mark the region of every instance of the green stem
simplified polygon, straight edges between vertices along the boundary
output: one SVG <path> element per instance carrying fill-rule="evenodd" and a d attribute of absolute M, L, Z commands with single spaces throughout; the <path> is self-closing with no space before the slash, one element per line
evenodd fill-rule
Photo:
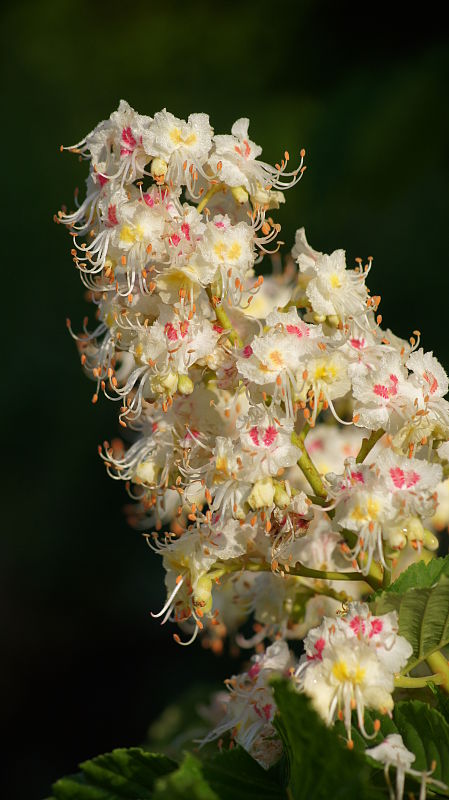
<path fill-rule="evenodd" d="M 380 438 L 384 435 L 385 431 L 381 428 L 381 429 L 371 432 L 371 434 L 368 438 L 364 438 L 361 445 L 360 450 L 356 458 L 356 463 L 362 463 L 365 459 L 371 450 Z"/>
<path fill-rule="evenodd" d="M 426 660 L 429 667 L 439 675 L 440 680 L 434 682 L 439 682 L 446 693 L 449 693 L 449 663 L 441 651 L 437 651 L 428 656 Z"/>
<path fill-rule="evenodd" d="M 236 344 L 240 347 L 243 347 L 243 342 L 238 333 L 233 326 L 226 312 L 221 304 L 216 305 L 213 300 L 212 291 L 209 285 L 206 289 L 208 296 L 215 313 L 217 319 L 225 330 L 229 332 L 229 338 L 232 344 Z"/>
<path fill-rule="evenodd" d="M 308 431 L 305 433 L 298 434 L 295 432 L 292 433 L 291 438 L 292 443 L 298 447 L 301 451 L 301 455 L 297 463 L 311 486 L 316 496 L 326 500 L 327 496 L 327 493 L 320 475 L 317 469 L 310 458 L 305 447 L 304 440 Z"/>
<path fill-rule="evenodd" d="M 207 191 L 198 205 L 197 208 L 198 213 L 201 213 L 206 206 L 209 201 L 216 193 L 225 189 L 225 185 L 222 183 L 215 183 L 217 184 L 212 184 L 208 191 Z"/>
<path fill-rule="evenodd" d="M 382 568 L 379 563 L 373 560 L 370 567 L 368 575 L 366 579 L 368 583 L 378 589 L 383 587 L 383 580 L 384 576 Z M 345 529 L 341 530 L 342 536 L 350 547 L 354 548 L 358 540 L 357 535 L 352 531 Z M 359 557 L 359 563 L 363 568 L 364 560 Z"/>
<path fill-rule="evenodd" d="M 301 585 L 310 590 L 310 596 L 313 596 L 315 594 L 327 596 L 340 602 L 341 603 L 345 603 L 350 601 L 351 597 L 346 594 L 346 592 L 342 591 L 339 592 L 326 585 L 320 586 L 316 583 L 311 587 L 303 581 L 301 581 Z"/>
<path fill-rule="evenodd" d="M 439 674 L 433 674 L 433 675 L 422 677 L 412 677 L 399 675 L 395 676 L 394 683 L 396 688 L 408 688 L 412 689 L 425 688 L 430 683 L 443 684 L 443 677 Z"/>
<path fill-rule="evenodd" d="M 287 576 L 311 578 L 321 580 L 344 581 L 362 581 L 374 588 L 379 588 L 371 585 L 369 578 L 358 572 L 342 573 L 335 571 L 326 571 L 309 568 L 299 562 L 293 566 L 289 566 L 289 571 L 285 570 Z M 233 572 L 242 570 L 253 572 L 271 571 L 271 565 L 266 562 L 255 562 L 240 560 L 237 559 L 230 563 L 226 563 L 216 562 L 211 568 L 209 575 L 212 577 L 217 577 L 227 572 Z"/>
<path fill-rule="evenodd" d="M 292 433 L 291 442 L 301 449 L 301 455 L 297 463 L 311 486 L 319 502 L 327 499 L 327 494 L 321 477 L 306 450 L 304 440 L 308 430 L 304 429 L 299 435 L 295 432 Z M 383 573 L 379 564 L 373 561 L 369 571 L 368 576 L 361 576 L 357 579 L 363 580 L 374 589 L 380 588 L 383 584 Z M 354 547 L 358 537 L 352 532 L 343 530 L 342 535 L 350 546 Z"/>

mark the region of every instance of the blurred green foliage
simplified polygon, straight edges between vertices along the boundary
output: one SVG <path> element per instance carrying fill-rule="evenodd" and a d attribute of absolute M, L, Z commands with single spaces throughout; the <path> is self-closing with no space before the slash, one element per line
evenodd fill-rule
<path fill-rule="evenodd" d="M 207 111 L 216 130 L 224 133 L 238 116 L 250 116 L 252 138 L 263 146 L 266 159 L 277 161 L 288 148 L 293 162 L 301 147 L 306 147 L 308 168 L 301 184 L 290 192 L 278 216 L 287 250 L 297 227 L 305 224 L 311 243 L 319 249 L 347 248 L 348 258 L 375 256 L 369 287 L 381 296 L 385 324 L 406 336 L 416 327 L 424 331 L 424 344 L 449 365 L 449 344 L 445 327 L 449 281 L 446 262 L 449 123 L 446 96 L 449 74 L 447 39 L 438 17 L 428 8 L 413 27 L 409 12 L 397 29 L 378 7 L 346 16 L 344 2 L 253 3 L 151 2 L 21 0 L 3 7 L 2 44 L 3 78 L 3 336 L 4 390 L 3 435 L 6 442 L 1 580 L 4 645 L 8 657 L 2 666 L 3 709 L 11 742 L 9 798 L 44 796 L 52 780 L 98 752 L 143 741 L 148 724 L 178 692 L 203 675 L 214 681 L 234 670 L 229 658 L 219 660 L 199 648 L 177 651 L 169 632 L 150 619 L 148 612 L 162 601 L 162 569 L 137 534 L 128 529 L 121 510 L 126 498 L 123 489 L 107 479 L 96 455 L 96 443 L 117 433 L 114 404 L 90 405 L 91 387 L 81 373 L 74 345 L 64 329 L 67 314 L 77 329 L 86 311 L 81 284 L 70 259 L 68 235 L 51 220 L 63 202 L 70 204 L 74 186 L 83 186 L 86 167 L 58 147 L 77 141 L 125 97 L 140 112 L 150 114 L 165 106 L 181 117 L 195 111 Z"/>

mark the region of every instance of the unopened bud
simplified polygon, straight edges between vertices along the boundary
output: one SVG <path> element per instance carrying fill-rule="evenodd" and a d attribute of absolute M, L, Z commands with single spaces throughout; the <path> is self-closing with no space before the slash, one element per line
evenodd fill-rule
<path fill-rule="evenodd" d="M 194 593 L 194 605 L 200 607 L 203 613 L 208 613 L 212 607 L 212 579 L 207 575 L 203 575 L 197 582 Z"/>
<path fill-rule="evenodd" d="M 194 384 L 188 375 L 182 374 L 178 376 L 178 381 L 177 390 L 180 394 L 185 395 L 189 395 L 193 392 L 194 388 Z"/>
<path fill-rule="evenodd" d="M 267 477 L 260 480 L 255 483 L 250 494 L 247 499 L 252 510 L 255 510 L 272 505 L 275 491 L 271 477 Z"/>
<path fill-rule="evenodd" d="M 138 480 L 136 481 L 150 485 L 154 485 L 157 481 L 159 472 L 159 468 L 155 462 L 151 460 L 147 460 L 139 463 L 136 469 L 135 475 Z"/>
<path fill-rule="evenodd" d="M 439 541 L 437 537 L 433 533 L 427 529 L 424 529 L 423 545 L 427 550 L 432 551 L 436 551 L 439 546 Z"/>
<path fill-rule="evenodd" d="M 241 205 L 248 201 L 248 193 L 242 185 L 237 187 L 231 187 L 231 192 L 234 198 L 235 202 Z"/>
<path fill-rule="evenodd" d="M 168 166 L 164 159 L 157 157 L 151 161 L 150 171 L 153 178 L 159 183 L 164 181 Z"/>
<path fill-rule="evenodd" d="M 276 481 L 274 484 L 274 503 L 280 508 L 284 508 L 289 505 L 291 499 L 287 492 L 283 483 Z"/>

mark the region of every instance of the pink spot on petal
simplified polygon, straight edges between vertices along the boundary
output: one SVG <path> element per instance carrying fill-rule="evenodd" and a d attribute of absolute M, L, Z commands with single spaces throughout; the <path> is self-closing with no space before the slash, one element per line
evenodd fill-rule
<path fill-rule="evenodd" d="M 260 666 L 257 662 L 251 666 L 251 667 L 248 672 L 248 676 L 252 679 L 256 678 L 258 675 L 260 671 Z"/>
<path fill-rule="evenodd" d="M 354 634 L 358 636 L 365 634 L 365 622 L 360 616 L 355 616 L 350 622 L 350 627 Z"/>
<path fill-rule="evenodd" d="M 118 223 L 116 212 L 116 205 L 109 205 L 108 210 L 108 222 L 106 223 L 108 227 L 113 227 L 119 224 Z"/>
<path fill-rule="evenodd" d="M 390 468 L 390 476 L 396 488 L 400 489 L 404 486 L 405 482 L 404 473 L 402 469 L 398 467 Z"/>
<path fill-rule="evenodd" d="M 253 350 L 251 346 L 249 345 L 248 345 L 244 347 L 242 351 L 242 354 L 244 358 L 248 358 L 253 354 Z"/>
<path fill-rule="evenodd" d="M 384 399 L 388 399 L 390 395 L 389 390 L 385 385 L 380 384 L 376 384 L 373 388 L 373 392 L 378 396 L 383 398 Z"/>
<path fill-rule="evenodd" d="M 190 225 L 189 227 L 188 223 L 183 223 L 181 226 L 181 230 L 187 240 L 190 241 Z"/>
<path fill-rule="evenodd" d="M 435 376 L 429 371 L 424 371 L 423 376 L 424 380 L 428 383 L 430 393 L 432 394 L 437 390 L 438 386 L 438 382 Z"/>
<path fill-rule="evenodd" d="M 123 144 L 123 149 L 128 149 L 129 153 L 133 151 L 137 143 L 134 137 L 130 126 L 122 130 L 122 135 L 121 139 Z"/>
<path fill-rule="evenodd" d="M 263 441 L 265 446 L 269 447 L 273 444 L 277 437 L 278 433 L 274 426 L 268 426 L 263 437 Z"/>
<path fill-rule="evenodd" d="M 409 471 L 405 473 L 405 477 L 406 487 L 410 488 L 414 486 L 418 483 L 420 479 L 420 475 L 417 472 L 413 471 Z"/>
<path fill-rule="evenodd" d="M 287 333 L 295 335 L 299 338 L 301 338 L 304 336 L 308 337 L 310 333 L 309 328 L 304 325 L 296 325 L 288 324 L 286 327 Z"/>
<path fill-rule="evenodd" d="M 383 623 L 381 619 L 377 618 L 373 618 L 371 621 L 371 629 L 369 635 L 370 638 L 375 635 L 377 635 L 382 632 L 383 627 Z"/>
<path fill-rule="evenodd" d="M 256 446 L 260 446 L 260 444 L 258 430 L 257 426 L 253 426 L 249 431 L 249 435 L 251 439 Z"/>
<path fill-rule="evenodd" d="M 180 333 L 182 338 L 183 338 L 187 335 L 189 328 L 189 323 L 186 319 L 185 321 L 181 322 L 179 326 Z"/>
<path fill-rule="evenodd" d="M 153 207 L 154 205 L 154 200 L 149 193 L 144 193 L 143 196 L 144 201 L 149 207 Z"/>
<path fill-rule="evenodd" d="M 164 328 L 167 338 L 171 341 L 175 341 L 178 339 L 178 335 L 174 326 L 172 323 L 166 323 L 165 328 Z"/>
<path fill-rule="evenodd" d="M 389 392 L 390 396 L 394 396 L 397 395 L 398 391 L 397 387 L 399 382 L 397 376 L 391 373 L 390 378 L 390 385 Z"/>
<path fill-rule="evenodd" d="M 322 653 L 326 645 L 326 640 L 322 637 L 315 642 L 314 647 L 314 651 L 313 655 L 308 655 L 307 658 L 309 660 L 322 660 Z"/>

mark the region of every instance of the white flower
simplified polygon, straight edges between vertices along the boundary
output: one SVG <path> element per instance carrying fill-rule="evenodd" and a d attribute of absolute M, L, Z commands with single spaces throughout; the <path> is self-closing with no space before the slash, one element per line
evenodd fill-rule
<path fill-rule="evenodd" d="M 308 243 L 305 232 L 303 227 L 296 231 L 295 238 L 295 244 L 292 250 L 292 256 L 299 265 L 301 272 L 309 272 L 311 276 L 315 272 L 317 260 L 324 254 L 313 249 Z"/>
<path fill-rule="evenodd" d="M 210 125 L 208 115 L 201 113 L 191 114 L 186 122 L 176 117 L 165 109 L 156 114 L 150 127 L 149 142 L 148 147 L 153 155 L 165 160 L 168 166 L 165 179 L 168 184 L 171 180 L 175 185 L 188 183 L 190 190 L 194 183 L 192 176 L 192 171 L 201 170 L 208 157 L 212 142 L 213 131 Z"/>
<path fill-rule="evenodd" d="M 147 151 L 149 128 L 151 121 L 150 117 L 141 115 L 134 111 L 125 100 L 121 100 L 117 111 L 113 112 L 109 119 L 100 123 L 80 142 L 72 147 L 66 148 L 91 159 L 94 168 L 97 174 L 106 180 L 115 179 L 120 179 L 122 183 L 134 181 L 138 177 L 142 176 L 144 168 L 150 157 Z M 110 165 L 109 154 L 112 149 L 114 160 Z M 109 174 L 105 173 L 105 169 L 109 169 Z"/>
<path fill-rule="evenodd" d="M 365 642 L 346 639 L 342 637 L 336 637 L 324 646 L 320 657 L 309 662 L 301 684 L 305 692 L 311 699 L 316 710 L 328 725 L 332 724 L 338 712 L 341 712 L 349 740 L 351 740 L 351 720 L 352 708 L 356 709 L 360 729 L 364 732 L 364 708 L 372 708 L 383 714 L 393 709 L 392 693 L 394 688 L 394 674 L 380 661 L 374 648 Z"/>
<path fill-rule="evenodd" d="M 424 393 L 433 399 L 444 397 L 448 391 L 448 378 L 446 373 L 432 352 L 424 353 L 424 349 L 420 348 L 409 356 L 406 365 L 412 372 L 416 382 L 422 389 Z"/>
<path fill-rule="evenodd" d="M 258 193 L 272 187 L 276 189 L 288 188 L 293 185 L 301 178 L 303 153 L 298 168 L 292 172 L 287 172 L 288 153 L 284 155 L 283 164 L 276 168 L 257 160 L 258 156 L 262 154 L 262 148 L 248 138 L 249 118 L 241 118 L 234 123 L 231 130 L 231 135 L 215 135 L 213 140 L 214 144 L 214 149 L 209 160 L 209 164 L 212 172 L 218 174 L 219 178 L 230 187 L 242 187 L 257 200 Z"/>
<path fill-rule="evenodd" d="M 345 396 L 351 388 L 351 382 L 349 378 L 347 360 L 341 351 L 330 351 L 314 357 L 304 359 L 304 371 L 297 376 L 297 392 L 300 400 L 305 401 L 310 391 L 313 392 L 313 408 L 312 421 L 314 424 L 318 411 L 319 402 L 326 402 L 335 418 L 342 423 L 336 412 L 332 401 Z"/>
<path fill-rule="evenodd" d="M 321 317 L 335 316 L 340 320 L 363 316 L 367 311 L 366 301 L 368 296 L 365 284 L 365 273 L 360 271 L 347 270 L 344 250 L 336 250 L 330 255 L 321 255 L 310 268 L 314 270 L 315 275 L 309 282 L 306 288 L 306 294 L 315 313 Z"/>
<path fill-rule="evenodd" d="M 353 394 L 358 402 L 355 407 L 354 420 L 355 424 L 373 430 L 383 428 L 388 431 L 395 431 L 401 426 L 403 419 L 413 414 L 414 410 L 413 402 L 416 396 L 416 389 L 407 381 L 408 374 L 399 356 L 395 352 L 386 354 L 379 368 L 366 375 L 358 375 L 353 377 Z"/>
<path fill-rule="evenodd" d="M 305 357 L 317 349 L 318 340 L 322 334 L 321 327 L 307 324 L 298 315 L 294 308 L 286 313 L 272 312 L 267 319 L 267 331 L 253 338 L 250 345 L 246 346 L 237 360 L 237 367 L 241 375 L 251 383 L 264 387 L 276 400 L 286 398 L 289 412 L 292 417 L 292 386 L 296 392 L 296 381 L 298 373 L 302 375 Z"/>
<path fill-rule="evenodd" d="M 198 256 L 195 260 L 194 267 L 197 271 L 201 271 L 201 261 L 210 268 L 203 270 L 208 277 L 207 282 L 212 282 L 217 272 L 220 276 L 223 289 L 223 296 L 230 296 L 233 300 L 233 304 L 238 305 L 240 301 L 242 291 L 251 272 L 255 260 L 254 243 L 254 235 L 252 227 L 243 222 L 233 226 L 228 216 L 216 215 L 207 225 L 204 235 L 198 245 Z M 215 267 L 214 273 L 209 272 L 211 267 Z"/>
<path fill-rule="evenodd" d="M 416 758 L 415 754 L 407 749 L 400 734 L 389 734 L 379 745 L 365 750 L 365 755 L 379 762 L 385 766 L 384 772 L 388 788 L 389 788 L 391 800 L 402 800 L 404 793 L 405 777 L 407 774 L 421 779 L 421 783 L 420 800 L 425 800 L 427 783 L 431 783 L 436 788 L 440 788 L 444 790 L 448 788 L 444 783 L 431 778 L 431 772 L 422 772 L 412 769 L 411 766 Z M 390 767 L 396 768 L 396 784 L 395 791 L 393 791 L 389 776 L 389 771 Z"/>
<path fill-rule="evenodd" d="M 405 637 L 398 635 L 399 624 L 397 612 L 394 611 L 380 616 L 373 615 L 366 603 L 350 603 L 347 614 L 340 617 L 338 621 L 339 628 L 343 629 L 348 637 L 354 636 L 358 641 L 364 641 L 374 647 L 378 658 L 391 672 L 396 673 L 407 663 L 413 652 L 413 648 Z"/>
<path fill-rule="evenodd" d="M 276 731 L 272 723 L 276 710 L 276 706 L 269 680 L 275 673 L 285 674 L 291 663 L 291 655 L 285 642 L 280 641 L 269 646 L 263 655 L 252 657 L 252 665 L 248 672 L 233 677 L 226 682 L 230 693 L 226 704 L 224 719 L 201 741 L 203 745 L 232 730 L 236 742 L 251 754 L 264 768 L 268 768 L 274 761 L 278 760 L 281 751 L 278 745 L 273 746 L 273 739 L 278 742 Z"/>
<path fill-rule="evenodd" d="M 387 523 L 395 519 L 397 512 L 393 505 L 391 496 L 385 491 L 385 487 L 378 477 L 374 468 L 366 464 L 357 465 L 348 459 L 347 468 L 344 477 L 328 475 L 328 479 L 334 486 L 337 500 L 335 520 L 341 527 L 355 532 L 358 536 L 358 542 L 351 552 L 351 556 L 354 560 L 360 555 L 364 562 L 362 572 L 367 575 L 373 558 L 378 559 L 387 569 L 383 553 L 382 533 Z"/>

